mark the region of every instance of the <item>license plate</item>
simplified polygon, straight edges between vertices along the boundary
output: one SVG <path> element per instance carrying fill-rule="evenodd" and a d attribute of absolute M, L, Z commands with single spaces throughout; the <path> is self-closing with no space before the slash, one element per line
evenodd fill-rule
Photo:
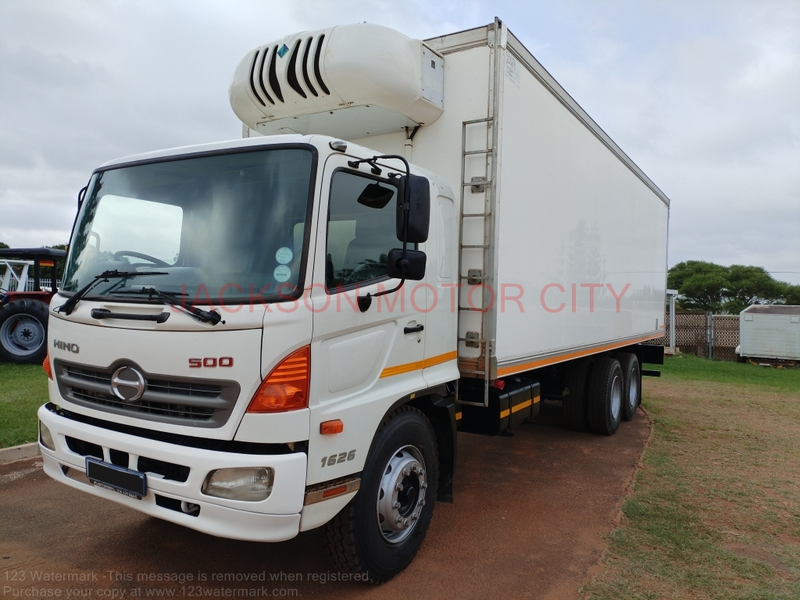
<path fill-rule="evenodd" d="M 147 492 L 146 474 L 106 463 L 91 457 L 86 457 L 86 473 L 89 480 L 93 485 L 119 493 L 132 498 L 141 499 Z"/>

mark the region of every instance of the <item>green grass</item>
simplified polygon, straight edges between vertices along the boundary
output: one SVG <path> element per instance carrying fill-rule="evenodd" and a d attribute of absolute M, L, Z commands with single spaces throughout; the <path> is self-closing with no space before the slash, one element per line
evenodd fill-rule
<path fill-rule="evenodd" d="M 37 420 L 36 413 L 39 407 L 47 401 L 47 377 L 40 365 L 19 365 L 0 362 L 0 447 L 8 447 L 30 442 L 35 442 L 37 438 Z"/>
<path fill-rule="evenodd" d="M 792 392 L 800 391 L 800 368 L 777 368 L 757 366 L 753 364 L 722 361 L 712 361 L 691 355 L 681 354 L 665 358 L 665 365 L 656 367 L 664 375 L 686 380 L 695 380 L 710 381 L 736 385 L 741 384 L 750 384 L 770 387 Z"/>
<path fill-rule="evenodd" d="M 609 550 L 602 562 L 602 573 L 582 589 L 582 597 L 596 600 L 684 598 L 720 599 L 800 599 L 800 387 L 800 370 L 776 370 L 744 364 L 717 362 L 681 355 L 667 359 L 661 379 L 645 379 L 643 403 L 654 423 L 653 439 L 644 453 L 642 470 L 637 474 L 632 495 L 624 502 L 622 525 L 609 536 Z"/>

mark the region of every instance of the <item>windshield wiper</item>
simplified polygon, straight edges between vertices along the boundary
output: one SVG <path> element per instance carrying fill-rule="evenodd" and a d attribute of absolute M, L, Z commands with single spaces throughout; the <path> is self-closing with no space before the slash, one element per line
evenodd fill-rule
<path fill-rule="evenodd" d="M 216 310 L 206 311 L 192 305 L 186 306 L 185 301 L 188 296 L 184 294 L 163 292 L 152 287 L 149 288 L 143 287 L 138 290 L 120 290 L 114 293 L 121 294 L 127 293 L 132 294 L 147 294 L 149 299 L 158 298 L 168 305 L 179 309 L 203 322 L 215 325 L 221 322 L 225 323 L 221 316 Z"/>
<path fill-rule="evenodd" d="M 163 272 L 149 272 L 145 271 L 139 272 L 123 272 L 116 270 L 108 270 L 98 275 L 88 284 L 76 292 L 63 304 L 55 309 L 56 312 L 63 313 L 67 315 L 71 314 L 77 304 L 97 285 L 102 282 L 107 282 L 112 278 L 121 278 L 123 279 L 147 275 L 166 275 L 169 273 Z"/>

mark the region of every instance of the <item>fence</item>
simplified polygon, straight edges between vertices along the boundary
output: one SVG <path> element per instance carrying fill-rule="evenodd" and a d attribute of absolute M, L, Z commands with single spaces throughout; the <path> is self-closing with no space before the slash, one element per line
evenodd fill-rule
<path fill-rule="evenodd" d="M 46 289 L 51 288 L 51 279 L 41 278 L 40 283 L 41 288 Z M 26 291 L 34 291 L 34 282 L 32 278 L 29 278 L 26 287 Z M 17 291 L 17 282 L 13 278 L 10 282 L 9 289 L 8 291 Z M 60 288 L 61 284 L 61 280 L 57 280 L 57 288 Z"/>
<path fill-rule="evenodd" d="M 714 315 L 702 312 L 677 312 L 675 316 L 675 345 L 683 353 L 719 360 L 736 361 L 735 349 L 739 344 L 739 315 Z M 657 345 L 669 346 L 669 333 L 664 336 L 648 342 Z M 666 332 L 670 331 L 670 315 L 667 311 L 666 320 Z"/>

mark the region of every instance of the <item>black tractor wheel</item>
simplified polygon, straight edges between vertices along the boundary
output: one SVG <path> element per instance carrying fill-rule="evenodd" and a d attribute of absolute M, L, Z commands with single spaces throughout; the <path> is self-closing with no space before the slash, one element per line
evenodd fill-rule
<path fill-rule="evenodd" d="M 42 363 L 46 355 L 47 349 L 46 341 L 48 316 L 48 307 L 42 301 L 27 299 L 21 299 L 12 301 L 0 309 L 0 360 L 21 364 L 31 364 Z"/>

